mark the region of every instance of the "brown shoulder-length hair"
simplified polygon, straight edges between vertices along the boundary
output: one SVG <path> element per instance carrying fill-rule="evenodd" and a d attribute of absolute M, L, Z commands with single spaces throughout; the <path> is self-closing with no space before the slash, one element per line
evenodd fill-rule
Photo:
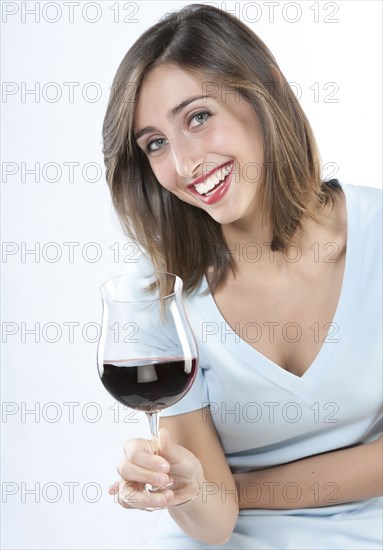
<path fill-rule="evenodd" d="M 317 209 L 333 200 L 331 187 L 322 184 L 319 154 L 311 127 L 295 96 L 266 45 L 248 27 L 233 16 L 215 7 L 194 3 L 166 16 L 142 35 L 133 45 L 122 60 L 114 79 L 103 127 L 104 153 L 107 180 L 115 207 L 127 235 L 137 241 L 149 254 L 156 269 L 173 272 L 183 279 L 186 292 L 195 289 L 208 268 L 214 268 L 210 287 L 213 291 L 223 282 L 230 268 L 235 272 L 235 263 L 227 247 L 220 225 L 203 210 L 183 202 L 159 184 L 151 169 L 145 153 L 138 147 L 133 134 L 133 121 L 141 84 L 148 71 L 161 63 L 169 63 L 190 71 L 212 85 L 229 86 L 251 103 L 259 120 L 263 141 L 264 165 L 262 169 L 262 183 L 258 196 L 264 217 L 270 224 L 273 237 L 271 245 L 272 250 L 283 250 L 300 227 L 304 217 L 318 221 Z"/>

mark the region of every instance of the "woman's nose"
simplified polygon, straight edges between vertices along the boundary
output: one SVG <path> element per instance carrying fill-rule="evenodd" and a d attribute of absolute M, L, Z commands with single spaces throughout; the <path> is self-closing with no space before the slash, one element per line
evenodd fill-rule
<path fill-rule="evenodd" d="M 177 144 L 172 149 L 176 172 L 181 177 L 190 179 L 198 176 L 198 170 L 203 162 L 203 158 L 201 149 L 199 145 L 192 140 L 182 139 L 177 140 Z"/>

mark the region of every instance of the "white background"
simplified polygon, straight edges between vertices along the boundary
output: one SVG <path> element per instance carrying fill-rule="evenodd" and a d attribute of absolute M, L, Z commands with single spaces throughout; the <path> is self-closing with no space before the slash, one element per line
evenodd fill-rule
<path fill-rule="evenodd" d="M 145 418 L 122 411 L 102 387 L 96 369 L 97 329 L 102 308 L 97 290 L 103 281 L 134 266 L 135 248 L 123 249 L 125 241 L 113 211 L 103 172 L 101 129 L 112 79 L 123 55 L 136 38 L 166 12 L 179 8 L 189 2 L 5 2 L 1 2 L 2 16 L 2 261 L 2 549 L 117 549 L 142 547 L 157 514 L 122 510 L 107 493 L 108 486 L 118 478 L 115 471 L 125 438 L 149 435 Z M 273 52 L 288 80 L 294 84 L 320 145 L 325 173 L 348 183 L 381 187 L 381 92 L 381 33 L 382 3 L 378 1 L 339 1 L 333 2 L 274 2 L 274 16 L 269 2 L 215 2 L 220 8 L 233 10 L 259 34 Z M 26 93 L 34 87 L 36 94 Z M 36 328 L 35 335 L 26 331 Z M 37 173 L 29 173 L 37 165 Z"/>

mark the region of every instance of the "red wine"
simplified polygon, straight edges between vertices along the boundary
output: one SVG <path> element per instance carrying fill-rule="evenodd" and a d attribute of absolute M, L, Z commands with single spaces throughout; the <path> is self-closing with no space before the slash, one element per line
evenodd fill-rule
<path fill-rule="evenodd" d="M 180 357 L 165 358 L 144 360 L 131 360 L 109 361 L 104 362 L 101 379 L 105 387 L 113 397 L 121 403 L 131 408 L 147 412 L 157 411 L 174 404 L 182 398 L 190 388 L 196 373 L 197 362 L 196 358 L 187 359 Z"/>

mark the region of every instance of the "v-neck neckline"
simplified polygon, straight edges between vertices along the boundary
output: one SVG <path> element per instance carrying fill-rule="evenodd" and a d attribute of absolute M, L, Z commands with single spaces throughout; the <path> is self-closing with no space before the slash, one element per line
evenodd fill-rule
<path fill-rule="evenodd" d="M 361 268 L 361 231 L 360 208 L 358 208 L 358 194 L 356 186 L 343 184 L 342 188 L 345 195 L 347 218 L 347 242 L 345 264 L 342 283 L 336 310 L 330 326 L 334 326 L 339 329 L 332 336 L 328 334 L 326 339 L 330 338 L 329 342 L 323 342 L 316 356 L 302 376 L 295 375 L 277 364 L 250 345 L 238 335 L 233 351 L 240 354 L 242 360 L 246 361 L 264 377 L 304 398 L 309 396 L 321 378 L 330 366 L 335 355 L 341 347 L 342 343 L 356 300 L 358 292 Z M 218 307 L 211 293 L 208 291 L 204 305 L 209 307 L 209 314 L 216 318 L 218 323 L 223 324 L 230 328 Z M 201 291 L 208 289 L 207 277 L 203 277 Z"/>

